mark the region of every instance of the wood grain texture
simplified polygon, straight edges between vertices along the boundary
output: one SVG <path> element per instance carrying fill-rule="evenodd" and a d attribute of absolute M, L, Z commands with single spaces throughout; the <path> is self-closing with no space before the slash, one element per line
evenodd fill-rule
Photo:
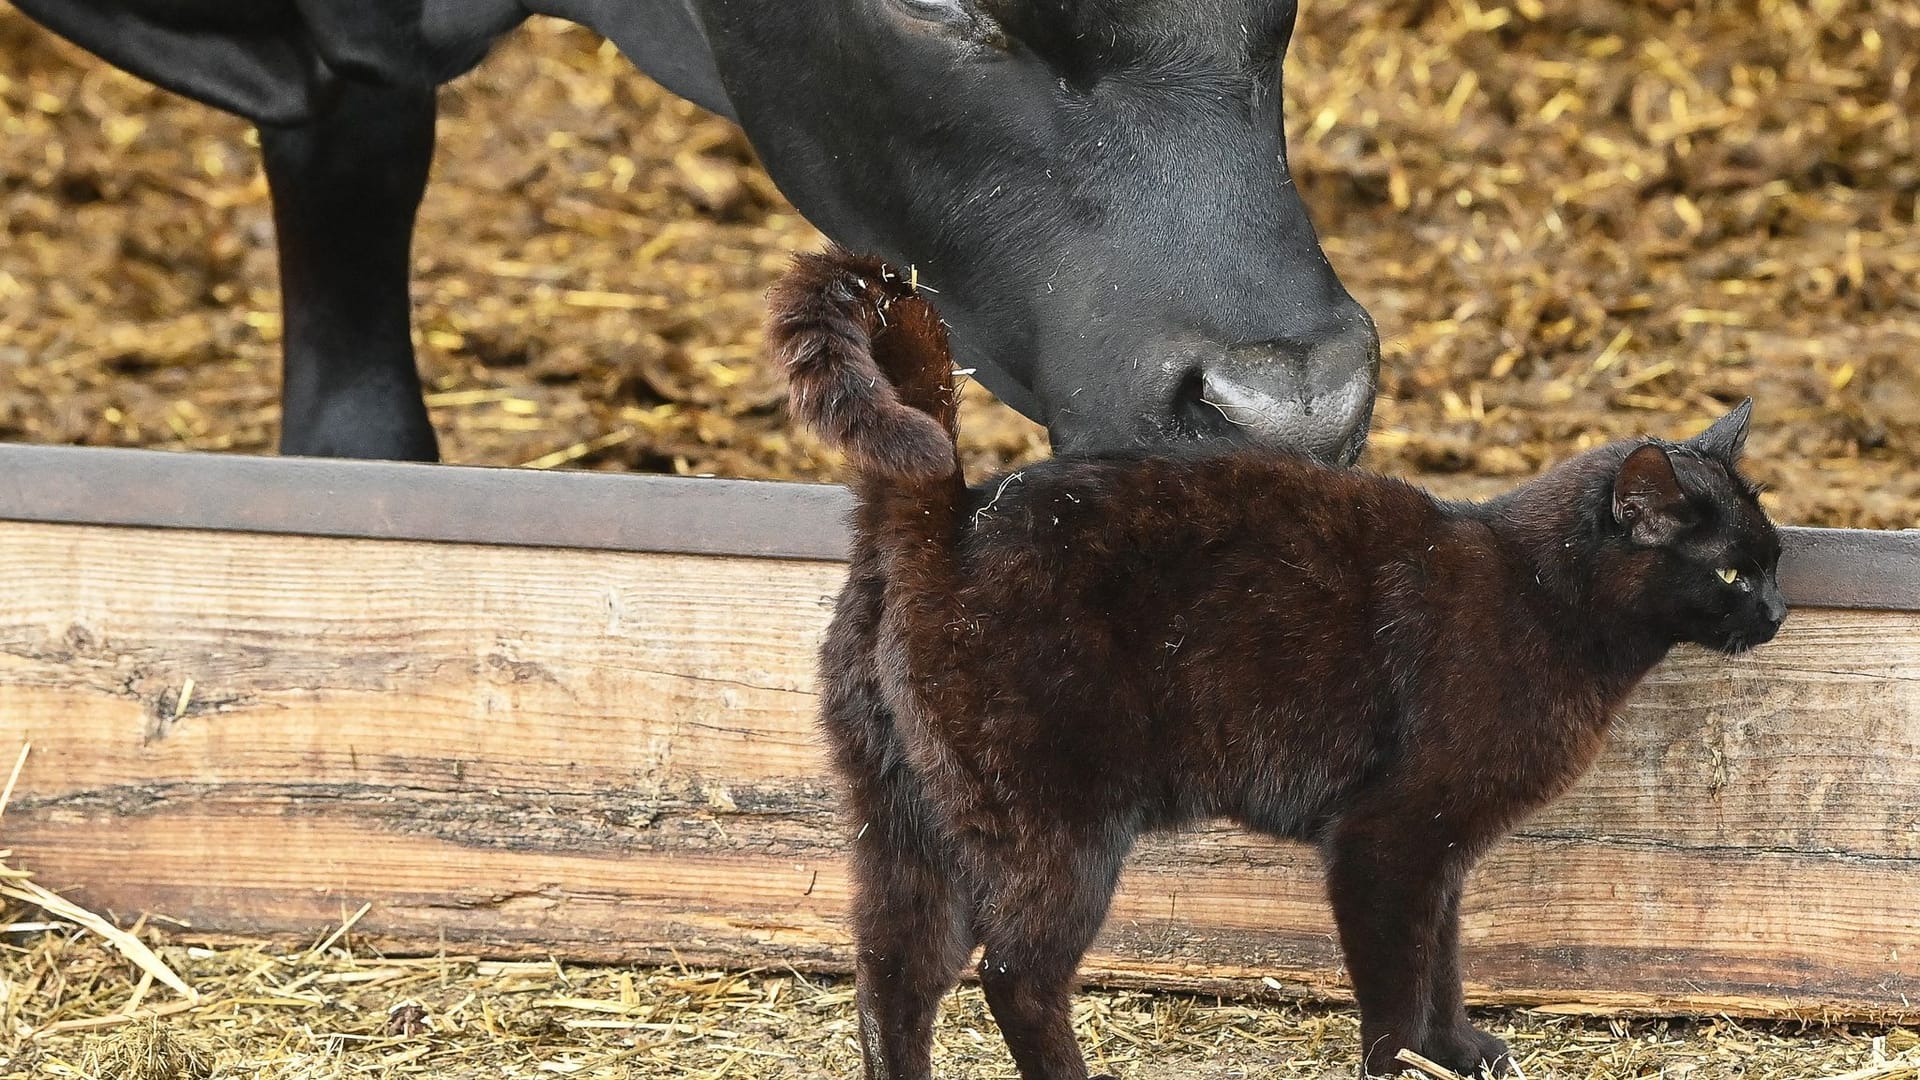
<path fill-rule="evenodd" d="M 195 936 L 310 936 L 371 901 L 357 931 L 391 949 L 845 968 L 843 849 L 857 823 L 838 821 L 813 727 L 813 657 L 843 569 L 828 563 L 0 522 L 0 753 L 30 738 L 35 748 L 0 837 L 45 884 L 127 919 L 147 910 L 191 922 Z M 1780 640 L 1747 659 L 1678 655 L 1650 681 L 1621 720 L 1606 758 L 1568 800 L 1528 824 L 1484 863 L 1470 888 L 1465 933 L 1473 997 L 1571 1009 L 1920 1016 L 1920 615 L 1801 609 Z M 1219 827 L 1141 845 L 1089 972 L 1100 980 L 1223 989 L 1341 993 L 1339 962 L 1311 854 Z"/>

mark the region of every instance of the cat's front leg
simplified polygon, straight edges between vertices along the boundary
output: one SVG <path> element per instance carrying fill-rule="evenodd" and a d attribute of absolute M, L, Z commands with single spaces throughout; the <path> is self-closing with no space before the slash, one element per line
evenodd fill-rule
<path fill-rule="evenodd" d="M 1437 944 L 1436 923 L 1443 907 L 1442 866 L 1431 856 L 1384 833 L 1344 822 L 1328 854 L 1328 891 L 1350 980 L 1361 1015 L 1362 1076 L 1396 1076 L 1404 1066 L 1396 1057 L 1403 1048 L 1424 1053 L 1428 1047 L 1432 1013 L 1428 972 Z"/>
<path fill-rule="evenodd" d="M 1335 829 L 1326 849 L 1329 895 L 1355 996 L 1361 1011 L 1364 1076 L 1392 1076 L 1407 1068 L 1397 1055 L 1406 1048 L 1463 1073 L 1476 1074 L 1484 1061 L 1502 1068 L 1507 1048 L 1467 1024 L 1461 1002 L 1457 954 L 1458 901 L 1462 882 L 1476 844 L 1467 843 L 1439 806 L 1404 786 L 1384 785 L 1376 803 L 1354 807 Z"/>
<path fill-rule="evenodd" d="M 1087 843 L 1038 812 L 1016 819 L 1012 842 L 978 846 L 971 861 L 984 885 L 975 923 L 983 949 L 979 969 L 983 992 L 1023 1080 L 1089 1080 L 1088 1069 L 1073 1032 L 1070 1007 L 1079 963 L 1105 918 L 1129 838 L 1119 841 L 1107 834 Z"/>
<path fill-rule="evenodd" d="M 1465 1076 L 1482 1076 L 1505 1077 L 1514 1075 L 1513 1062 L 1509 1048 L 1503 1040 L 1475 1027 L 1463 1016 L 1444 1027 L 1436 1027 L 1429 1036 L 1428 1049 L 1423 1055 Z"/>
<path fill-rule="evenodd" d="M 1503 1076 L 1512 1074 L 1512 1058 L 1506 1042 L 1473 1026 L 1465 1013 L 1459 957 L 1459 908 L 1468 866 L 1464 859 L 1458 873 L 1453 874 L 1444 895 L 1435 950 L 1428 971 L 1430 1015 L 1426 1056 L 1463 1074 Z"/>

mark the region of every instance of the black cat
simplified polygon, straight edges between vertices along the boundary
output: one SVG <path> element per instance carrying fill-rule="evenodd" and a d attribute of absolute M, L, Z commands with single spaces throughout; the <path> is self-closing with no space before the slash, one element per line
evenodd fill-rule
<path fill-rule="evenodd" d="M 1468 1023 L 1458 967 L 1458 903 L 1469 865 L 1516 822 L 1565 791 L 1593 760 L 1625 695 L 1680 641 L 1736 653 L 1771 639 L 1786 614 L 1775 576 L 1779 539 L 1735 463 L 1745 438 L 1750 402 L 1683 444 L 1644 439 L 1595 449 L 1486 504 L 1446 503 L 1392 478 L 1326 468 L 1274 450 L 1201 448 L 1046 461 L 969 490 L 956 464 L 949 350 L 934 308 L 881 263 L 837 252 L 803 258 L 772 294 L 771 347 L 791 379 L 793 413 L 849 453 L 860 500 L 852 567 L 823 655 L 824 720 L 855 823 L 857 998 L 868 1078 L 926 1080 L 935 1008 L 978 943 L 986 997 L 1025 1080 L 1085 1080 L 1068 1013 L 1078 964 L 1102 923 L 1124 857 L 1138 834 L 1218 816 L 1318 848 L 1361 1018 L 1365 1070 L 1392 1073 L 1403 1047 L 1462 1071 L 1509 1068 L 1507 1046 Z"/>

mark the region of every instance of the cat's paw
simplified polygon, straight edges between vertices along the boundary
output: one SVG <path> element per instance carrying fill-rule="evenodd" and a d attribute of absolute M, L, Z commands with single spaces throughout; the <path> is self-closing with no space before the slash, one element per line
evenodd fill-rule
<path fill-rule="evenodd" d="M 1503 1077 L 1513 1075 L 1512 1054 L 1503 1040 L 1463 1023 L 1430 1038 L 1425 1056 L 1465 1076 L 1482 1076 Z"/>

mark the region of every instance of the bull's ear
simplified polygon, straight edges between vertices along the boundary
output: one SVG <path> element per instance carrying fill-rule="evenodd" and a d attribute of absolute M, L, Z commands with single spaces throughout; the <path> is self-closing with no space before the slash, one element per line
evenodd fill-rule
<path fill-rule="evenodd" d="M 1689 445 L 1706 455 L 1729 465 L 1736 462 L 1744 448 L 1752 412 L 1752 398 L 1747 398 L 1737 407 L 1713 423 L 1708 429 L 1689 441 Z"/>
<path fill-rule="evenodd" d="M 1693 524 L 1694 515 L 1682 490 L 1667 450 L 1661 445 L 1649 443 L 1641 446 L 1628 456 L 1615 477 L 1612 505 L 1615 521 L 1626 530 L 1635 543 L 1645 546 L 1663 546 L 1672 542 Z"/>

